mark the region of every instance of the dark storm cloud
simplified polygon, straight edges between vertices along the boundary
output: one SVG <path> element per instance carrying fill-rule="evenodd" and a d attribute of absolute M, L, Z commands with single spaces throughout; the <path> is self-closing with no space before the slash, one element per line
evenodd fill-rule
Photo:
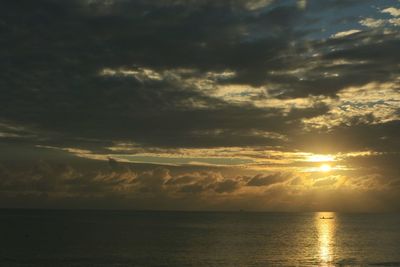
<path fill-rule="evenodd" d="M 81 143 L 77 138 L 90 138 L 103 141 L 133 139 L 139 143 L 161 146 L 199 146 L 274 144 L 274 140 L 246 133 L 242 129 L 258 129 L 272 131 L 284 131 L 287 127 L 279 110 L 230 105 L 193 88 L 183 88 L 182 84 L 165 80 L 144 82 L 131 77 L 101 77 L 98 73 L 104 68 L 116 68 L 140 66 L 157 70 L 184 68 L 195 69 L 199 74 L 210 71 L 232 70 L 237 72 L 236 81 L 249 84 L 261 84 L 265 82 L 265 72 L 269 69 L 284 68 L 287 64 L 278 58 L 289 50 L 289 38 L 299 35 L 291 28 L 301 15 L 294 6 L 275 6 L 261 13 L 249 11 L 246 3 L 235 1 L 217 5 L 207 1 L 184 4 L 180 2 L 151 3 L 138 1 L 117 1 L 113 2 L 93 1 L 22 1 L 2 1 L 1 6 L 1 49 L 2 67 L 0 87 L 2 91 L 1 106 L 1 118 L 20 126 L 46 131 L 46 142 L 70 142 Z M 205 133 L 217 129 L 226 130 L 227 136 L 218 136 Z M 208 108 L 202 109 L 191 106 L 187 102 L 204 103 Z"/>
<path fill-rule="evenodd" d="M 357 86 L 375 82 L 391 81 L 399 75 L 398 56 L 399 37 L 397 32 L 385 33 L 379 30 L 368 30 L 339 38 L 321 35 L 323 16 L 316 11 L 328 12 L 327 17 L 332 17 L 331 8 L 337 10 L 359 6 L 357 1 L 328 1 L 322 5 L 320 1 L 307 1 L 307 8 L 301 8 L 293 1 L 118 1 L 6 0 L 0 3 L 1 59 L 0 137 L 8 143 L 22 136 L 33 143 L 64 147 L 81 147 L 102 152 L 115 141 L 134 141 L 144 146 L 171 147 L 254 146 L 266 145 L 288 150 L 305 146 L 304 140 L 341 140 L 337 147 L 376 149 L 397 149 L 398 121 L 383 123 L 370 121 L 364 125 L 357 123 L 339 126 L 329 132 L 324 130 L 299 133 L 303 126 L 300 120 L 326 114 L 330 106 L 317 102 L 311 107 L 301 109 L 294 107 L 287 113 L 281 108 L 260 108 L 248 103 L 244 104 L 231 103 L 180 79 L 163 76 L 155 79 L 130 75 L 101 75 L 105 69 L 139 71 L 145 69 L 158 73 L 166 71 L 190 70 L 185 79 L 201 79 L 207 73 L 233 72 L 232 77 L 214 79 L 216 85 L 239 84 L 249 86 L 267 86 L 267 91 L 259 99 L 276 97 L 284 99 L 313 96 L 337 97 L 337 93 L 349 86 Z M 292 141 L 264 134 L 266 132 L 279 134 Z"/>

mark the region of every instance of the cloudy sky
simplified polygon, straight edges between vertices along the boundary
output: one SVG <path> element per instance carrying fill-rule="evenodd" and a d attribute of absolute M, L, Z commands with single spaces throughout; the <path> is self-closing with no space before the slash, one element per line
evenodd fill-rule
<path fill-rule="evenodd" d="M 0 7 L 0 207 L 49 208 L 92 208 L 194 210 L 240 210 L 291 211 L 326 210 L 345 211 L 400 211 L 400 0 L 228 0 L 224 1 L 200 0 L 2 0 Z"/>

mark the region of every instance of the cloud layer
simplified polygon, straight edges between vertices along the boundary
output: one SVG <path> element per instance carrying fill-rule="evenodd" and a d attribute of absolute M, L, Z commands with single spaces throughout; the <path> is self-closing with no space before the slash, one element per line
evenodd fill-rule
<path fill-rule="evenodd" d="M 299 211 L 320 209 L 324 207 L 344 211 L 389 211 L 397 209 L 399 197 L 396 193 L 400 186 L 400 179 L 395 180 L 376 174 L 367 174 L 347 176 L 340 174 L 335 175 L 327 174 L 322 177 L 314 175 L 276 172 L 263 175 L 243 175 L 235 176 L 227 174 L 222 170 L 213 170 L 201 169 L 194 171 L 187 171 L 162 167 L 152 167 L 142 170 L 135 169 L 132 165 L 113 162 L 105 163 L 99 162 L 89 168 L 87 164 L 83 166 L 45 161 L 36 161 L 16 171 L 10 164 L 0 165 L 2 207 L 21 207 L 108 208 L 159 209 L 206 209 L 210 210 L 229 209 Z M 23 202 L 29 199 L 29 204 Z M 386 201 L 392 201 L 389 206 Z"/>
<path fill-rule="evenodd" d="M 364 152 L 378 160 L 373 174 L 397 182 L 398 174 L 395 162 L 400 152 L 400 134 L 399 1 L 340 1 L 243 0 L 219 1 L 197 0 L 186 1 L 74 0 L 70 1 L 52 0 L 7 0 L 0 3 L 0 94 L 0 162 L 16 164 L 15 170 L 9 167 L 3 170 L 0 179 L 2 191 L 36 191 L 48 185 L 50 193 L 60 186 L 66 195 L 82 192 L 87 188 L 96 188 L 124 196 L 126 192 L 157 192 L 169 195 L 212 193 L 215 199 L 228 195 L 241 200 L 241 190 L 249 190 L 246 199 L 258 195 L 254 192 L 278 181 L 283 184 L 297 183 L 286 173 L 306 172 L 314 167 L 302 163 L 307 153 L 323 153 L 343 157 L 334 170 L 356 170 L 354 176 L 362 177 L 370 167 Z M 181 174 L 196 166 L 204 166 L 206 173 L 172 176 L 164 168 L 145 172 L 133 170 L 131 180 L 116 174 L 80 174 L 71 180 L 62 178 L 68 170 L 54 170 L 44 178 L 35 178 L 34 172 L 19 172 L 20 168 L 39 158 L 48 159 L 48 154 L 56 154 L 71 161 L 107 160 L 108 156 L 124 162 L 182 166 Z M 323 180 L 309 181 L 313 186 L 336 188 L 340 176 L 333 176 Z M 206 171 L 230 167 L 241 167 L 240 175 L 226 175 L 232 171 L 224 171 L 218 179 Z M 24 154 L 28 159 L 21 163 Z"/>

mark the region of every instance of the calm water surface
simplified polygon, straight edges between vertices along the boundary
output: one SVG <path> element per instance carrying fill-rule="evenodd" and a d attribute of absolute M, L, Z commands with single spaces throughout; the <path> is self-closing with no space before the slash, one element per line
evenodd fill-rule
<path fill-rule="evenodd" d="M 298 213 L 198 212 L 144 212 L 122 211 L 44 211 L 22 210 L 0 210 L 0 266 L 187 266 L 400 266 L 400 214 L 352 214 L 330 213 Z M 332 219 L 321 219 L 321 217 L 332 217 Z"/>

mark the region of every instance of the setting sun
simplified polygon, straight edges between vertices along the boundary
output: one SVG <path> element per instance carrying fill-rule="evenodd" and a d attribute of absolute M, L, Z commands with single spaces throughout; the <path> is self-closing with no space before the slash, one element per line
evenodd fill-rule
<path fill-rule="evenodd" d="M 324 164 L 320 166 L 320 171 L 324 172 L 328 172 L 332 170 L 330 169 L 332 169 L 330 165 L 326 164 Z"/>

